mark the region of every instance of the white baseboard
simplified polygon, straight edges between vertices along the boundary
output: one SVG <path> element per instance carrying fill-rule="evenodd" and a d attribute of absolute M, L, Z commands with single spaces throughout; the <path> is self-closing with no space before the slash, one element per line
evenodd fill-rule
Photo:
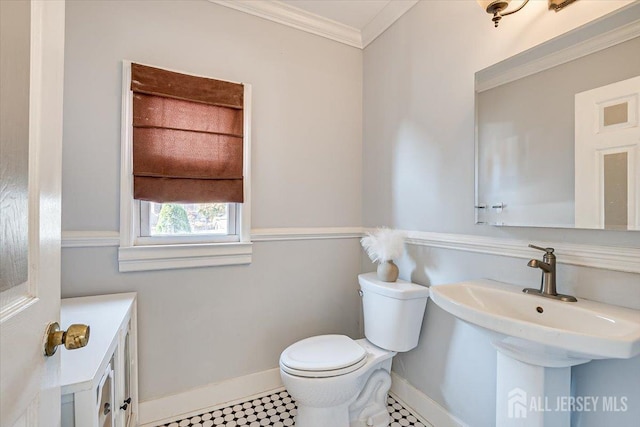
<path fill-rule="evenodd" d="M 177 394 L 147 401 L 139 402 L 139 427 L 150 427 L 166 423 L 181 418 L 185 418 L 237 402 L 243 401 L 268 392 L 283 388 L 279 368 L 269 370 L 227 380 Z M 467 425 L 458 419 L 437 403 L 394 372 L 391 372 L 392 384 L 390 392 L 396 396 L 419 416 L 434 427 L 467 427 Z"/>
<path fill-rule="evenodd" d="M 227 380 L 184 392 L 139 403 L 139 427 L 152 427 L 182 417 L 197 415 L 219 406 L 250 397 L 283 387 L 280 375 L 279 367 L 269 370 Z"/>
<path fill-rule="evenodd" d="M 467 427 L 467 425 L 450 413 L 436 402 L 416 388 L 403 378 L 392 372 L 391 375 L 392 379 L 391 392 L 395 395 L 414 412 L 434 427 Z"/>

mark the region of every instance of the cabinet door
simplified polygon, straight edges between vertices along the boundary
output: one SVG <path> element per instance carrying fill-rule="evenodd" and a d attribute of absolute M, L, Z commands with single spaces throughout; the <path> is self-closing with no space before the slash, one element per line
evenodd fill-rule
<path fill-rule="evenodd" d="M 130 427 L 137 424 L 137 377 L 136 324 L 137 318 L 136 313 L 135 302 L 129 317 L 119 332 L 117 351 L 116 352 L 117 358 L 115 366 L 116 390 L 115 396 L 117 404 L 115 424 L 116 427 Z"/>
<path fill-rule="evenodd" d="M 124 378 L 123 393 L 124 398 L 121 408 L 124 412 L 124 421 L 123 426 L 128 427 L 130 423 L 133 404 L 132 406 L 131 367 L 132 362 L 131 345 L 131 330 L 130 325 L 126 330 L 123 341 L 123 380 Z"/>
<path fill-rule="evenodd" d="M 113 364 L 113 358 L 111 362 L 108 366 L 98 388 L 98 395 L 99 399 L 97 407 L 98 417 L 98 427 L 114 427 L 114 419 L 113 415 L 114 411 L 113 405 L 114 399 L 114 372 L 112 368 Z"/>

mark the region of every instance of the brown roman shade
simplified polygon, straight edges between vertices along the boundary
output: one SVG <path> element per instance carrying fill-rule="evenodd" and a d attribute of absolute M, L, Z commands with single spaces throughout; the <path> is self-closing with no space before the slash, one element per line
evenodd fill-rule
<path fill-rule="evenodd" d="M 220 202 L 243 202 L 243 104 L 244 86 L 239 84 L 182 74 L 133 63 L 132 68 L 131 89 L 133 93 L 133 155 L 134 199 L 158 202 L 197 203 Z"/>

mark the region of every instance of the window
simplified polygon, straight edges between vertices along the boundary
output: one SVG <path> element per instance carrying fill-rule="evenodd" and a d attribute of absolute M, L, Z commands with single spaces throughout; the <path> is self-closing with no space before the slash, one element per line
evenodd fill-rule
<path fill-rule="evenodd" d="M 122 155 L 119 271 L 132 271 L 239 264 L 251 262 L 250 222 L 250 86 L 181 73 L 124 61 L 123 70 Z"/>
<path fill-rule="evenodd" d="M 160 203 L 141 201 L 139 205 L 139 234 L 136 239 L 137 244 L 171 244 L 205 242 L 229 242 L 240 241 L 237 224 L 239 223 L 238 215 L 239 209 L 237 203 Z"/>

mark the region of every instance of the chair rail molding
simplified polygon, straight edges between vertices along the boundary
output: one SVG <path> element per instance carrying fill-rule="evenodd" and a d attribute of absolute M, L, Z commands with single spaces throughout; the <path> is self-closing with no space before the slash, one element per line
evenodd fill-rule
<path fill-rule="evenodd" d="M 470 235 L 407 230 L 407 244 L 527 259 L 536 254 L 526 246 L 530 242 L 521 240 Z M 633 273 L 640 273 L 640 248 L 628 247 L 562 243 L 558 242 L 538 242 L 539 245 L 554 247 L 559 256 L 558 263 Z M 365 232 L 374 230 L 372 228 L 354 227 L 309 227 L 305 228 L 257 228 L 251 230 L 251 241 L 256 242 L 361 238 Z M 74 248 L 119 246 L 119 233 L 115 231 L 62 231 L 62 248 Z"/>
<path fill-rule="evenodd" d="M 528 248 L 529 241 L 481 236 L 414 231 L 407 231 L 407 243 L 409 244 L 503 256 L 528 259 L 537 254 L 534 250 Z M 539 246 L 555 248 L 555 253 L 559 255 L 557 263 L 634 273 L 640 273 L 640 248 L 578 244 L 571 244 L 556 242 L 544 242 L 536 241 Z"/>
<path fill-rule="evenodd" d="M 359 238 L 363 236 L 363 227 L 309 227 L 307 228 L 264 228 L 252 229 L 250 234 L 252 242 L 284 241 L 297 240 L 310 240 Z M 116 231 L 62 231 L 62 248 L 95 247 L 120 246 L 120 234 Z"/>
<path fill-rule="evenodd" d="M 313 227 L 311 228 L 270 228 L 252 229 L 251 234 L 252 241 L 256 242 L 265 241 L 307 240 L 330 239 L 359 238 L 363 236 L 364 232 L 362 227 Z"/>
<path fill-rule="evenodd" d="M 120 246 L 120 233 L 116 231 L 62 231 L 62 248 L 96 247 Z"/>

